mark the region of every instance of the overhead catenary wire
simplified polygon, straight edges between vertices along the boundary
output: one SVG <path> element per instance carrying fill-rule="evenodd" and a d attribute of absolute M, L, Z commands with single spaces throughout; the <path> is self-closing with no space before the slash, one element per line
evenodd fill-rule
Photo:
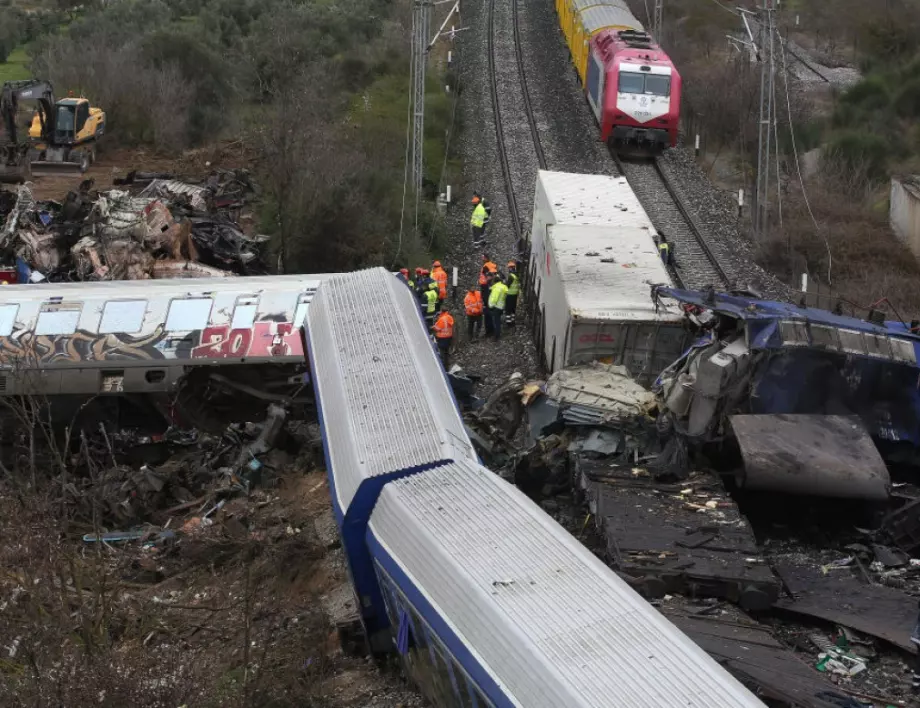
<path fill-rule="evenodd" d="M 791 102 L 788 84 L 789 74 L 785 54 L 784 43 L 781 36 L 779 42 L 784 77 L 785 95 L 791 143 L 795 165 L 806 208 L 817 233 L 824 243 L 828 258 L 827 277 L 828 286 L 832 281 L 832 252 L 827 238 L 821 229 L 811 207 L 801 169 L 797 148 L 791 110 Z"/>

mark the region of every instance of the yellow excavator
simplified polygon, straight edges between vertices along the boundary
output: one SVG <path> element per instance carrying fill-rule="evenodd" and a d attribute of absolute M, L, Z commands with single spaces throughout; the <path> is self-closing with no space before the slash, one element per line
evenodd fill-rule
<path fill-rule="evenodd" d="M 0 90 L 0 119 L 6 133 L 0 141 L 0 182 L 24 182 L 34 174 L 66 172 L 84 173 L 95 159 L 96 145 L 105 132 L 106 116 L 102 109 L 91 106 L 87 99 L 70 97 L 55 101 L 52 83 L 40 80 L 6 82 Z M 20 101 L 34 101 L 36 106 L 26 137 L 17 124 Z"/>

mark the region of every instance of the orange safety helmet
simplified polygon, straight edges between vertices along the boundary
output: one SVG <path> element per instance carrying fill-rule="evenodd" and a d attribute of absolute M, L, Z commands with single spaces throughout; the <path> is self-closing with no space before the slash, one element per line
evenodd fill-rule
<path fill-rule="evenodd" d="M 476 204 L 477 204 L 481 201 L 479 196 L 477 195 L 472 198 L 471 203 L 475 205 Z"/>
<path fill-rule="evenodd" d="M 433 265 L 433 268 L 436 268 L 441 267 L 441 263 L 439 260 L 435 260 L 432 265 Z"/>
<path fill-rule="evenodd" d="M 416 267 L 415 269 L 415 273 L 418 275 L 422 274 L 423 270 L 421 267 Z"/>
<path fill-rule="evenodd" d="M 401 268 L 399 272 L 404 275 L 408 276 L 409 271 L 408 270 L 407 268 Z"/>
<path fill-rule="evenodd" d="M 429 270 L 425 269 L 421 269 L 421 275 L 429 275 Z"/>

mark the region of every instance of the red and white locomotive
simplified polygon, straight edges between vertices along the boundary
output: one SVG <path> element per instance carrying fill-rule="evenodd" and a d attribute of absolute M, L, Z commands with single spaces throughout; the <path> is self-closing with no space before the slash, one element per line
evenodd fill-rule
<path fill-rule="evenodd" d="M 609 144 L 638 146 L 653 151 L 676 145 L 678 136 L 681 92 L 681 77 L 668 56 L 657 44 L 628 9 L 625 0 L 557 0 L 557 12 L 578 74 L 582 81 L 589 104 L 601 129 L 601 139 Z"/>

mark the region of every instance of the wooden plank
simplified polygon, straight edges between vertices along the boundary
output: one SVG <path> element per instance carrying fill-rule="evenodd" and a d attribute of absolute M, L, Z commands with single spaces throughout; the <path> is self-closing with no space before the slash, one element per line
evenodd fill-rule
<path fill-rule="evenodd" d="M 839 569 L 823 575 L 820 568 L 798 564 L 789 559 L 780 559 L 773 565 L 795 598 L 780 598 L 774 606 L 795 613 L 839 624 L 883 640 L 906 651 L 916 654 L 918 648 L 909 640 L 919 615 L 917 599 L 901 591 L 884 586 L 867 584 L 858 578 L 848 569 Z"/>
<path fill-rule="evenodd" d="M 679 484 L 661 484 L 646 476 L 637 475 L 630 469 L 616 467 L 604 462 L 578 458 L 576 463 L 584 479 L 598 527 L 606 539 L 609 560 L 620 571 L 639 580 L 638 588 L 651 596 L 682 592 L 705 596 L 720 597 L 741 603 L 746 609 L 766 609 L 779 594 L 779 584 L 762 555 L 749 524 L 725 490 L 720 478 L 714 474 L 697 474 Z"/>

